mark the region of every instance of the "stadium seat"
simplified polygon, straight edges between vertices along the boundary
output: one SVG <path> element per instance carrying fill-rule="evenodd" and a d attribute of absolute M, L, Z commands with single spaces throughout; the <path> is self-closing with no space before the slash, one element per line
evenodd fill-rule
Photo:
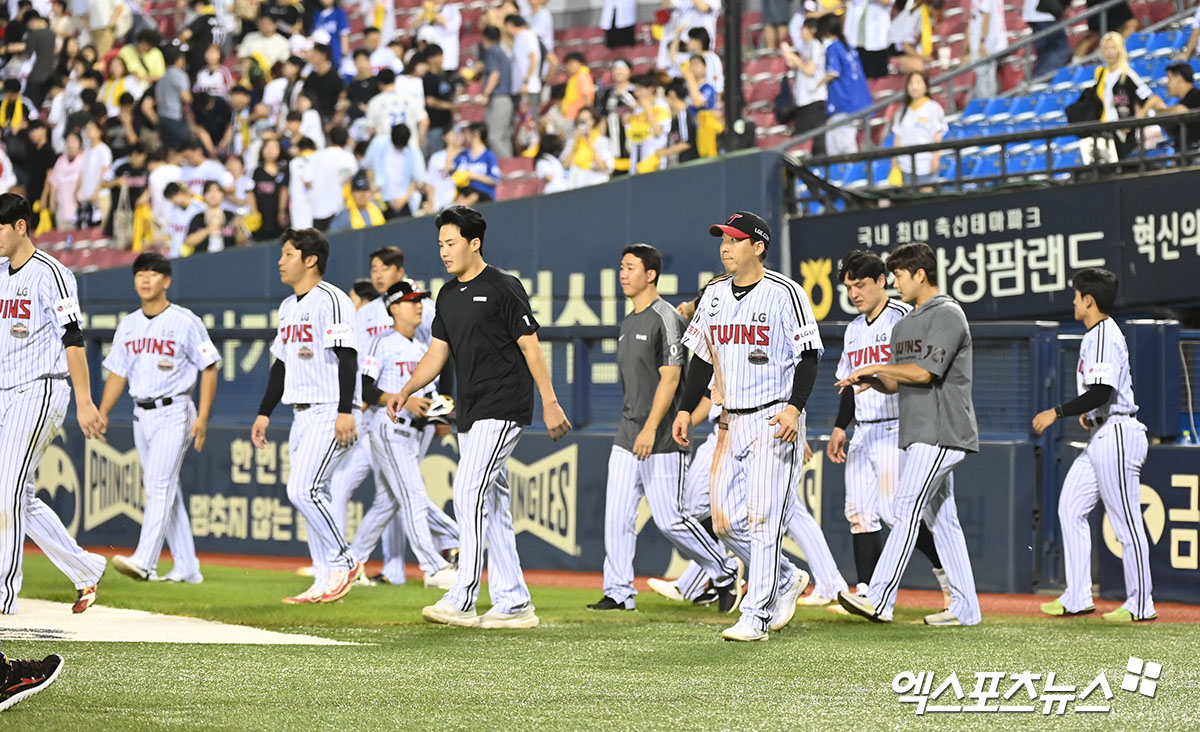
<path fill-rule="evenodd" d="M 872 162 L 868 179 L 869 184 L 875 186 L 881 186 L 885 184 L 891 172 L 891 159 L 878 159 Z"/>
<path fill-rule="evenodd" d="M 1153 72 L 1155 65 L 1154 59 L 1144 56 L 1130 59 L 1130 66 L 1134 72 L 1138 74 L 1143 80 L 1148 82 L 1154 80 Z"/>
<path fill-rule="evenodd" d="M 499 159 L 499 167 L 503 176 L 506 178 L 520 177 L 533 174 L 534 170 L 534 163 L 532 159 L 525 157 Z"/>
<path fill-rule="evenodd" d="M 746 62 L 743 69 L 743 77 L 752 81 L 771 79 L 778 81 L 787 70 L 787 65 L 782 57 L 773 55 L 753 59 Z"/>
<path fill-rule="evenodd" d="M 1037 115 L 1035 111 L 1036 105 L 1041 96 L 1024 96 L 1015 98 L 1012 106 L 1009 111 L 1010 118 L 1015 122 L 1021 122 L 1035 119 Z"/>
<path fill-rule="evenodd" d="M 1140 58 L 1146 54 L 1148 45 L 1152 34 L 1148 32 L 1143 31 L 1132 34 L 1126 41 L 1126 51 L 1128 56 L 1131 60 Z"/>
<path fill-rule="evenodd" d="M 957 159 L 953 154 L 949 154 L 942 157 L 939 164 L 938 179 L 945 181 L 952 181 L 956 178 L 957 170 Z"/>
<path fill-rule="evenodd" d="M 990 123 L 1007 121 L 1011 116 L 1010 110 L 1013 105 L 1013 98 L 996 98 L 988 101 L 984 110 L 984 119 Z"/>
<path fill-rule="evenodd" d="M 1077 150 L 1080 145 L 1080 141 L 1078 137 L 1074 136 L 1060 136 L 1052 139 L 1051 145 L 1055 152 L 1055 154 Z"/>
<path fill-rule="evenodd" d="M 1069 172 L 1063 172 L 1067 169 L 1081 167 L 1083 163 L 1082 157 L 1078 149 L 1068 151 L 1056 152 L 1053 158 L 1052 168 L 1055 172 L 1055 178 L 1063 178 L 1071 176 Z"/>
<path fill-rule="evenodd" d="M 1052 91 L 1064 91 L 1072 88 L 1075 69 L 1069 66 L 1064 66 L 1057 71 L 1050 83 L 1049 88 Z"/>
<path fill-rule="evenodd" d="M 976 179 L 1001 175 L 1000 158 L 999 154 L 988 154 L 978 158 L 976 163 L 974 164 L 965 178 Z"/>
<path fill-rule="evenodd" d="M 1169 56 L 1183 47 L 1186 39 L 1183 33 L 1176 31 L 1162 32 L 1156 33 L 1146 46 L 1146 55 L 1156 58 Z"/>
<path fill-rule="evenodd" d="M 986 118 L 984 113 L 988 103 L 994 100 L 986 99 L 972 99 L 963 111 L 961 117 L 962 122 L 967 123 L 971 123 L 983 121 Z"/>
<path fill-rule="evenodd" d="M 1047 171 L 1047 159 L 1043 148 L 1042 152 L 1032 152 L 1028 154 L 1029 164 L 1025 171 L 1027 173 L 1039 173 Z"/>
<path fill-rule="evenodd" d="M 843 177 L 840 184 L 842 187 L 851 188 L 861 187 L 867 185 L 867 165 L 865 161 L 861 161 L 855 163 L 849 164 Z"/>

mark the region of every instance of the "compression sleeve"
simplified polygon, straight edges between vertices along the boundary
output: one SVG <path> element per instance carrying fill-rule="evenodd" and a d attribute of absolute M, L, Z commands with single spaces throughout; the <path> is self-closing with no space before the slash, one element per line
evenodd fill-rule
<path fill-rule="evenodd" d="M 369 376 L 364 375 L 362 378 L 362 394 L 364 402 L 370 406 L 378 406 L 380 403 L 380 399 L 384 392 L 377 386 L 375 379 Z"/>
<path fill-rule="evenodd" d="M 787 402 L 795 407 L 802 412 L 810 395 L 816 379 L 819 360 L 819 353 L 815 350 L 806 350 L 801 353 L 801 360 L 795 369 L 792 394 Z"/>
<path fill-rule="evenodd" d="M 277 359 L 272 366 L 269 377 L 268 386 L 260 405 L 258 415 L 269 417 L 282 398 L 285 382 L 285 365 L 282 359 Z"/>
<path fill-rule="evenodd" d="M 713 364 L 693 356 L 686 370 L 685 386 L 681 401 L 681 411 L 693 412 L 707 390 L 713 376 Z"/>
<path fill-rule="evenodd" d="M 852 385 L 842 389 L 840 397 L 839 410 L 835 422 L 835 427 L 840 429 L 845 430 L 854 419 L 855 415 L 855 389 Z"/>
<path fill-rule="evenodd" d="M 85 339 L 78 321 L 70 321 L 64 326 L 65 330 L 62 339 L 64 347 L 86 347 Z"/>
<path fill-rule="evenodd" d="M 1056 416 L 1061 417 L 1075 416 L 1099 408 L 1111 398 L 1114 391 L 1112 386 L 1105 384 L 1097 384 L 1089 387 L 1087 391 L 1073 400 L 1055 407 Z"/>
<path fill-rule="evenodd" d="M 354 410 L 354 399 L 356 383 L 358 375 L 358 361 L 355 349 L 343 346 L 337 346 L 333 349 L 338 359 L 339 400 L 338 409 L 338 414 L 352 414 Z"/>

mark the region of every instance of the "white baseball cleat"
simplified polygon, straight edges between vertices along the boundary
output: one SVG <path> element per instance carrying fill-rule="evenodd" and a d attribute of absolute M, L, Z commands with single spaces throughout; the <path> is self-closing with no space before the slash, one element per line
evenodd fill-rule
<path fill-rule="evenodd" d="M 323 589 L 319 589 L 314 585 L 298 595 L 281 599 L 284 604 L 290 604 L 294 605 L 305 604 L 318 604 L 323 593 Z"/>
<path fill-rule="evenodd" d="M 433 588 L 447 590 L 451 589 L 454 585 L 458 574 L 457 570 L 451 566 L 447 565 L 433 574 L 426 574 L 424 580 L 424 586 L 428 588 Z"/>
<path fill-rule="evenodd" d="M 649 587 L 657 593 L 670 600 L 677 601 L 684 601 L 685 599 L 682 595 L 675 582 L 670 580 L 655 578 L 649 578 L 648 583 Z"/>
<path fill-rule="evenodd" d="M 753 627 L 743 619 L 734 625 L 722 631 L 722 638 L 727 641 L 747 642 L 762 641 L 768 640 L 769 636 L 768 632 Z"/>
<path fill-rule="evenodd" d="M 939 627 L 960 626 L 963 624 L 948 610 L 944 610 L 924 617 L 924 624 Z"/>
<path fill-rule="evenodd" d="M 821 606 L 828 605 L 832 603 L 836 604 L 837 600 L 834 598 L 825 597 L 814 591 L 808 595 L 802 598 L 798 601 L 800 605 L 811 606 Z"/>
<path fill-rule="evenodd" d="M 430 623 L 450 625 L 460 627 L 479 627 L 480 617 L 473 611 L 461 611 L 444 597 L 433 605 L 423 608 L 422 613 L 423 619 Z"/>
<path fill-rule="evenodd" d="M 374 587 L 378 584 L 364 573 L 354 580 L 353 584 L 354 586 L 369 587 Z"/>
<path fill-rule="evenodd" d="M 147 581 L 151 579 L 152 574 L 149 570 L 138 563 L 131 557 L 120 555 L 115 555 L 112 559 L 113 567 L 119 572 L 133 579 L 140 581 Z"/>
<path fill-rule="evenodd" d="M 494 607 L 488 610 L 484 615 L 479 618 L 478 627 L 486 629 L 496 629 L 507 628 L 526 629 L 538 627 L 540 621 L 532 605 L 526 605 L 525 607 L 510 613 L 504 613 L 499 611 Z"/>
<path fill-rule="evenodd" d="M 890 623 L 891 620 L 880 617 L 877 609 L 866 594 L 852 594 L 847 590 L 839 592 L 838 600 L 841 606 L 850 613 L 877 623 Z"/>
<path fill-rule="evenodd" d="M 768 627 L 772 631 L 781 630 L 789 624 L 794 616 L 798 597 L 809 584 L 809 574 L 801 569 L 797 569 L 796 577 L 791 587 L 779 596 L 773 606 L 771 620 Z"/>
<path fill-rule="evenodd" d="M 195 574 L 186 574 L 173 570 L 166 575 L 162 577 L 160 581 L 171 583 L 198 584 L 202 583 L 204 579 L 201 573 L 197 571 Z M 152 580 L 158 579 L 152 577 Z"/>

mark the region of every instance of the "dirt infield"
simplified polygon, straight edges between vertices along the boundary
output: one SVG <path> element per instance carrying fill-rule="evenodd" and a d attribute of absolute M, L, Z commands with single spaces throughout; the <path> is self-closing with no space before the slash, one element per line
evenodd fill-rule
<path fill-rule="evenodd" d="M 1030 594 L 998 594 L 987 593 L 979 595 L 983 613 L 1016 616 L 1040 616 L 1039 605 L 1051 599 L 1047 596 Z M 304 558 L 233 555 L 202 553 L 198 556 L 201 563 L 254 569 L 293 570 L 308 564 Z M 524 574 L 529 585 L 580 589 L 595 588 L 599 591 L 603 584 L 601 574 L 527 569 Z M 1159 621 L 1200 623 L 1200 606 L 1178 603 L 1156 602 Z M 898 604 L 919 607 L 935 607 L 941 604 L 941 593 L 937 591 L 900 590 Z M 1097 613 L 1107 612 L 1119 606 L 1118 602 L 1100 599 L 1096 601 Z M 417 565 L 409 565 L 407 569 L 408 579 L 420 580 L 423 576 Z M 117 552 L 109 547 L 91 547 L 87 549 L 110 557 Z M 382 562 L 369 562 L 368 574 L 373 575 L 382 571 Z M 645 578 L 637 578 L 635 584 L 639 591 L 650 592 Z M 40 553 L 30 543 L 25 550 Z"/>

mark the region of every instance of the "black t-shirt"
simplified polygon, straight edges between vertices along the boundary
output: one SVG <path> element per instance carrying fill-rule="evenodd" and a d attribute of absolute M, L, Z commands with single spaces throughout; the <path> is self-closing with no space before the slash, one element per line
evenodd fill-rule
<path fill-rule="evenodd" d="M 288 173 L 286 162 L 278 165 L 278 171 L 274 176 L 267 172 L 264 167 L 260 166 L 255 170 L 252 176 L 256 206 L 262 217 L 262 225 L 254 234 L 255 239 L 263 240 L 276 238 L 282 230 L 278 222 L 281 190 L 288 185 Z"/>
<path fill-rule="evenodd" d="M 291 32 L 302 32 L 304 27 L 293 27 L 303 22 L 303 14 L 299 8 L 291 4 L 271 1 L 263 4 L 261 12 L 273 18 L 280 27 L 279 31 L 287 35 Z"/>
<path fill-rule="evenodd" d="M 120 180 L 124 178 L 129 190 L 129 197 L 131 205 L 135 205 L 138 200 L 147 188 L 149 171 L 145 166 L 136 169 L 130 162 L 126 161 L 117 166 L 113 172 L 115 180 Z M 114 202 L 119 194 L 119 190 L 114 196 Z"/>
<path fill-rule="evenodd" d="M 465 283 L 455 279 L 445 284 L 439 292 L 432 330 L 432 336 L 448 343 L 454 360 L 457 392 L 457 423 L 460 431 L 468 431 L 473 423 L 482 419 L 510 420 L 524 426 L 532 423 L 534 383 L 523 355 L 517 343 L 519 337 L 535 333 L 540 326 L 533 315 L 527 294 L 518 279 L 491 266 L 487 266 L 478 276 Z"/>
<path fill-rule="evenodd" d="M 226 39 L 226 33 L 219 20 L 214 14 L 198 15 L 186 28 L 193 33 L 188 42 L 188 49 L 186 56 L 189 75 L 194 79 L 197 72 L 205 66 L 204 53 L 209 46 L 215 43 L 223 46 Z"/>
<path fill-rule="evenodd" d="M 13 163 L 20 168 L 26 177 L 24 181 L 29 201 L 38 201 L 43 191 L 48 174 L 57 161 L 58 155 L 49 142 L 39 148 L 30 143 L 25 135 L 21 135 L 26 139 L 21 160 L 13 158 Z"/>
<path fill-rule="evenodd" d="M 29 74 L 29 79 L 38 82 L 47 80 L 52 76 L 56 61 L 54 50 L 55 46 L 55 35 L 48 27 L 30 31 L 26 34 L 27 54 L 34 57 L 34 62 Z"/>
<path fill-rule="evenodd" d="M 351 103 L 356 106 L 360 104 L 364 106 L 375 96 L 379 93 L 379 86 L 376 77 L 373 76 L 363 80 L 352 80 L 349 85 L 348 92 L 348 98 Z"/>
<path fill-rule="evenodd" d="M 236 247 L 235 229 L 234 224 L 235 214 L 227 210 L 223 210 L 224 222 L 220 233 L 224 241 L 224 249 Z M 188 235 L 207 228 L 206 216 L 207 211 L 196 214 L 189 223 Z M 194 252 L 206 252 L 209 247 L 209 239 L 205 238 L 193 247 Z"/>
<path fill-rule="evenodd" d="M 688 111 L 686 110 L 672 116 L 671 127 L 668 133 L 668 145 L 672 146 L 682 142 L 689 144 L 689 148 L 679 154 L 678 159 L 680 163 L 698 159 L 698 151 L 696 145 L 696 124 Z"/>
<path fill-rule="evenodd" d="M 112 152 L 114 159 L 119 159 L 128 155 L 130 147 L 137 140 L 131 140 L 119 116 L 112 116 L 105 120 L 104 137 Z M 136 121 L 135 123 L 135 134 L 136 132 Z"/>
<path fill-rule="evenodd" d="M 193 104 L 193 111 L 195 122 L 207 132 L 214 143 L 218 143 L 222 140 L 232 121 L 232 107 L 225 99 L 217 97 L 211 97 L 211 107 L 202 110 L 197 108 Z"/>
<path fill-rule="evenodd" d="M 335 69 L 331 67 L 325 74 L 312 73 L 305 79 L 303 88 L 314 96 L 315 102 L 314 107 L 326 122 L 333 118 L 339 94 L 345 89 L 344 84 Z"/>
<path fill-rule="evenodd" d="M 1200 145 L 1200 122 L 1195 122 L 1185 125 L 1186 143 L 1188 148 L 1195 148 Z M 1200 88 L 1194 87 L 1177 102 L 1190 110 L 1200 109 Z M 1162 127 L 1170 137 L 1178 144 L 1176 137 L 1177 125 L 1166 124 Z"/>
<path fill-rule="evenodd" d="M 439 75 L 429 71 L 423 78 L 424 92 L 425 98 L 435 98 L 447 102 L 454 101 L 454 86 L 447 71 Z M 452 123 L 452 111 L 427 107 L 430 128 L 448 130 Z"/>

